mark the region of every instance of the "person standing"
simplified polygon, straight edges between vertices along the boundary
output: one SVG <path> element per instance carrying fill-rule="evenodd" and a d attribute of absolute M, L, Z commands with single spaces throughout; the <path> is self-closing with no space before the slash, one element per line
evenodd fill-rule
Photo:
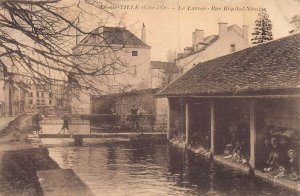
<path fill-rule="evenodd" d="M 38 113 L 34 115 L 32 121 L 33 121 L 32 123 L 36 131 L 36 133 L 38 133 L 42 132 L 41 129 L 40 123 L 43 119 L 40 113 Z"/>
<path fill-rule="evenodd" d="M 143 121 L 145 117 L 144 114 L 145 116 L 146 111 L 141 107 L 140 107 L 137 112 L 138 118 L 139 130 L 143 132 L 144 131 L 143 126 Z"/>
<path fill-rule="evenodd" d="M 65 132 L 66 129 L 69 133 L 69 126 L 70 118 L 66 113 L 63 117 L 63 125 L 61 129 L 58 134 L 60 134 L 63 130 L 63 135 Z"/>
<path fill-rule="evenodd" d="M 130 108 L 131 116 L 132 123 L 131 132 L 132 132 L 138 129 L 139 129 L 138 113 L 138 108 L 134 105 L 133 104 L 131 110 Z"/>

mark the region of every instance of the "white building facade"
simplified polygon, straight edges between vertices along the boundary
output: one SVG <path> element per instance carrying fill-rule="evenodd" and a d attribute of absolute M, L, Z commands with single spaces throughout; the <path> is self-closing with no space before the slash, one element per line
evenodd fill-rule
<path fill-rule="evenodd" d="M 205 37 L 203 30 L 196 29 L 192 34 L 192 47 L 188 47 L 184 48 L 184 53 L 179 53 L 176 61 L 177 65 L 183 67 L 184 72 L 185 72 L 201 62 L 204 62 L 213 59 L 217 57 L 226 55 L 249 47 L 248 34 L 249 34 L 248 30 L 248 26 L 244 26 L 241 28 L 235 24 L 227 27 L 227 23 L 219 23 L 219 31 L 218 35 L 211 35 Z"/>
<path fill-rule="evenodd" d="M 146 44 L 146 28 L 143 23 L 141 34 L 141 39 L 129 31 L 125 28 L 115 27 L 100 27 L 94 30 L 92 34 L 84 38 L 77 46 L 73 48 L 73 53 L 79 57 L 74 59 L 74 62 L 85 68 L 98 70 L 99 69 L 107 69 L 106 75 L 98 76 L 94 78 L 95 82 L 95 88 L 100 89 L 102 94 L 116 93 L 130 91 L 136 89 L 136 90 L 150 87 L 150 59 L 151 47 Z M 72 113 L 89 114 L 91 110 L 90 107 L 90 96 L 94 94 L 93 90 L 80 88 L 82 89 L 72 95 L 71 106 Z M 83 79 L 79 78 L 78 81 L 84 83 Z"/>

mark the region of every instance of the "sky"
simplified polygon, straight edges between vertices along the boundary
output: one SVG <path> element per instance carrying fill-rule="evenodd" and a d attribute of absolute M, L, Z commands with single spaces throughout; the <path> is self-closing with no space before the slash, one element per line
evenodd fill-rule
<path fill-rule="evenodd" d="M 249 25 L 249 38 L 251 38 L 251 33 L 260 8 L 266 8 L 273 25 L 273 37 L 276 39 L 289 35 L 289 31 L 294 27 L 289 22 L 294 15 L 299 14 L 300 0 L 85 0 L 88 1 L 94 1 L 100 3 L 97 5 L 106 5 L 105 10 L 114 14 L 114 17 L 108 17 L 100 10 L 93 7 L 85 7 L 88 14 L 82 15 L 80 22 L 83 27 L 90 31 L 96 28 L 100 25 L 125 27 L 130 31 L 141 38 L 141 29 L 144 22 L 146 29 L 147 39 L 146 43 L 151 47 L 151 60 L 158 60 L 165 61 L 169 51 L 183 52 L 184 48 L 192 45 L 192 32 L 196 29 L 200 29 L 204 30 L 205 37 L 213 34 L 218 35 L 218 22 L 226 22 L 229 26 L 235 24 L 240 26 Z M 75 4 L 75 0 L 62 0 L 58 2 L 63 5 Z M 65 14 L 76 17 L 76 11 Z M 247 8 L 248 6 L 251 10 L 242 11 L 238 9 Z M 230 7 L 233 10 L 223 10 Z M 63 13 L 65 11 L 59 10 Z"/>
<path fill-rule="evenodd" d="M 105 24 L 108 26 L 124 26 L 129 30 L 139 37 L 141 36 L 141 29 L 143 22 L 146 26 L 147 36 L 147 44 L 151 46 L 151 56 L 152 60 L 166 60 L 167 52 L 171 50 L 178 52 L 183 52 L 184 47 L 191 46 L 192 40 L 192 32 L 196 29 L 203 29 L 206 36 L 213 34 L 218 34 L 218 22 L 226 22 L 229 26 L 235 24 L 240 26 L 248 24 L 250 33 L 253 31 L 254 24 L 258 13 L 257 9 L 262 8 L 266 8 L 273 25 L 273 35 L 275 40 L 288 35 L 293 26 L 289 22 L 294 15 L 299 14 L 300 0 L 159 0 L 109 0 L 115 5 L 122 5 L 123 9 L 113 7 L 107 8 L 123 20 L 122 24 L 117 20 L 110 20 Z M 238 10 L 228 11 L 223 10 L 227 7 L 235 8 L 251 7 L 253 11 L 242 11 Z M 91 20 L 91 26 L 95 26 L 104 21 Z M 221 8 L 219 10 L 212 10 L 212 6 Z M 123 8 L 130 5 L 133 5 L 135 9 L 129 9 L 131 7 Z M 197 6 L 198 10 L 193 9 Z M 151 10 L 149 6 L 153 6 Z"/>

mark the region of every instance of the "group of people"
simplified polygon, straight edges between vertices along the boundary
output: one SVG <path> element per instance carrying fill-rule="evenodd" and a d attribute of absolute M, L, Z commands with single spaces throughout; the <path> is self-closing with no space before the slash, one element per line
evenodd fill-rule
<path fill-rule="evenodd" d="M 274 177 L 283 177 L 287 175 L 292 180 L 296 180 L 298 179 L 299 171 L 299 165 L 298 163 L 299 159 L 298 159 L 296 150 L 292 147 L 291 143 L 288 138 L 278 136 L 278 137 L 267 135 L 266 134 L 264 143 L 265 155 L 265 163 L 264 172 L 273 172 L 276 176 Z"/>
<path fill-rule="evenodd" d="M 224 139 L 225 139 L 225 145 L 226 143 L 224 154 L 227 155 L 223 158 L 227 159 L 231 159 L 229 158 L 236 160 L 236 162 L 241 162 L 244 164 L 248 163 L 249 157 L 249 145 L 250 147 L 249 140 L 250 136 L 249 131 L 245 123 L 237 121 L 233 122 L 229 128 L 229 129 L 228 133 Z"/>
<path fill-rule="evenodd" d="M 210 141 L 209 132 L 203 130 L 199 130 L 199 131 L 194 132 L 192 135 L 191 139 L 190 144 L 192 147 L 199 148 L 201 147 L 207 150 L 209 150 L 210 146 Z"/>
<path fill-rule="evenodd" d="M 42 117 L 41 113 L 37 113 L 32 116 L 32 121 L 33 129 L 37 134 L 42 133 L 42 128 L 40 124 L 43 119 L 43 115 Z M 58 134 L 62 133 L 66 133 L 64 132 L 69 131 L 69 124 L 71 119 L 69 115 L 68 114 L 64 114 L 62 118 L 63 122 L 63 124 Z"/>
<path fill-rule="evenodd" d="M 130 119 L 132 124 L 131 128 L 131 132 L 136 132 L 140 131 L 144 132 L 143 131 L 142 121 L 144 117 L 145 111 L 142 107 L 138 108 L 137 109 L 136 105 L 132 105 L 131 109 L 130 110 L 131 116 L 130 116 L 131 118 Z"/>
<path fill-rule="evenodd" d="M 32 116 L 32 126 L 26 128 L 26 127 L 21 129 L 19 125 L 14 129 L 12 136 L 14 137 L 15 141 L 23 141 L 24 139 L 25 143 L 29 133 L 31 133 L 36 132 L 37 134 L 42 133 L 42 128 L 40 124 L 40 123 L 43 119 L 43 116 L 39 113 L 37 113 Z"/>

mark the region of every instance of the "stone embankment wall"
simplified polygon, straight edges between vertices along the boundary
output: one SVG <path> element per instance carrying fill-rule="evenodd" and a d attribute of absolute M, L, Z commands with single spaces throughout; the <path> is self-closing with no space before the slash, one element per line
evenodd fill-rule
<path fill-rule="evenodd" d="M 38 179 L 37 175 L 37 171 L 43 170 L 54 169 L 59 169 L 58 164 L 49 157 L 47 148 L 38 147 L 34 147 L 31 145 L 24 142 L 26 141 L 14 141 L 13 133 L 17 127 L 24 125 L 23 121 L 27 120 L 31 117 L 28 115 L 23 115 L 13 120 L 15 121 L 10 122 L 8 126 L 0 131 L 0 195 L 43 195 Z M 23 132 L 22 135 L 25 135 L 29 133 Z"/>

